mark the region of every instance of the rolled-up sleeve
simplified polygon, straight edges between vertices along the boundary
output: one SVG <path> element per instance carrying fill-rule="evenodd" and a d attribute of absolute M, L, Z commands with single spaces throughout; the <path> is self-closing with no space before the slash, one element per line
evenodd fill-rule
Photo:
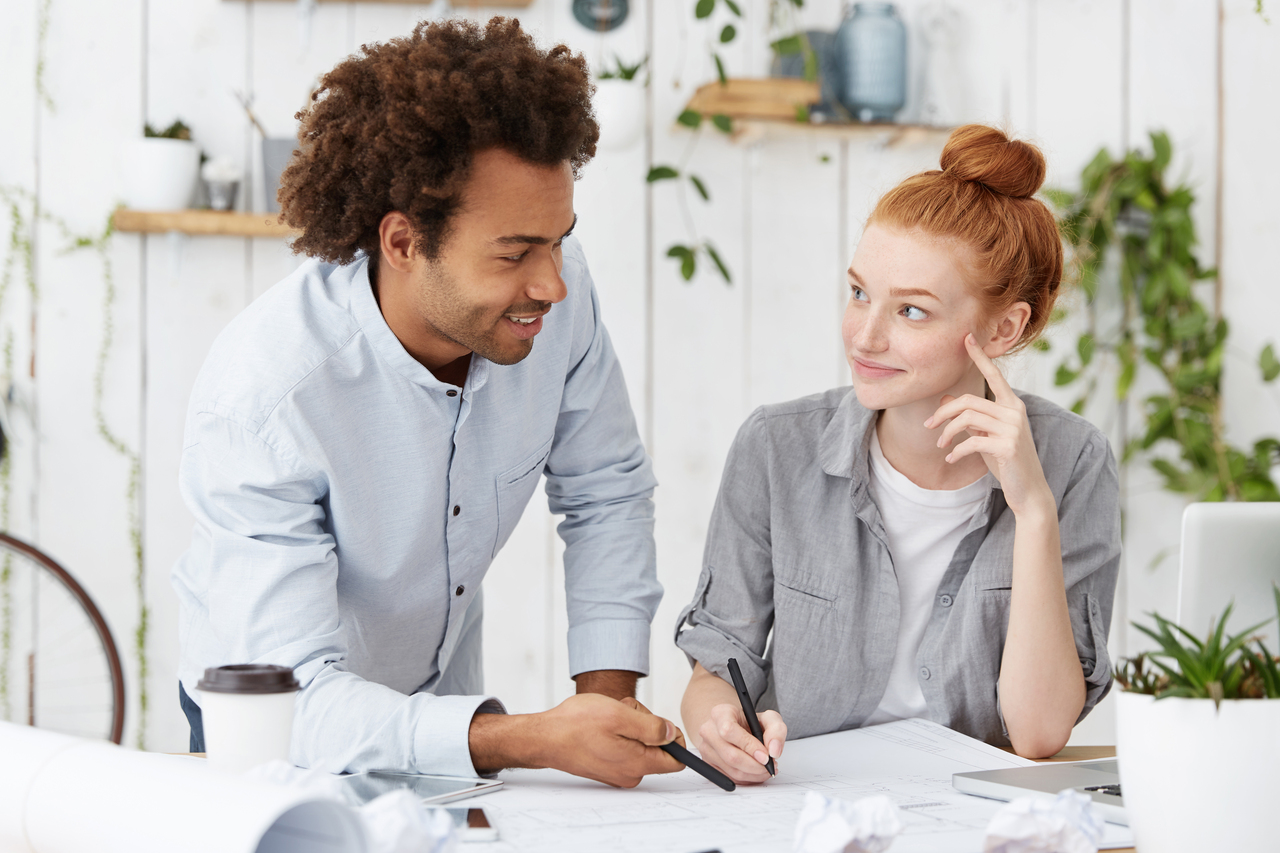
<path fill-rule="evenodd" d="M 1112 665 L 1107 646 L 1121 553 L 1121 535 L 1117 465 L 1108 443 L 1101 433 L 1094 431 L 1077 458 L 1065 492 L 1059 504 L 1059 525 L 1064 576 L 1070 620 L 1080 662 L 1086 681 L 1086 700 L 1079 719 L 1084 717 L 1110 690 Z"/>
<path fill-rule="evenodd" d="M 565 516 L 557 529 L 566 546 L 564 558 L 570 675 L 597 670 L 622 670 L 648 674 L 650 626 L 663 592 L 657 577 L 652 494 L 656 485 L 652 465 L 640 439 L 621 369 L 601 318 L 596 290 L 583 266 L 578 280 L 584 289 L 577 308 L 573 346 L 552 448 L 546 466 L 546 491 L 551 512 Z M 582 264 L 579 259 L 566 257 L 566 263 Z"/>
<path fill-rule="evenodd" d="M 770 538 L 770 495 L 768 475 L 768 439 L 763 411 L 757 410 L 741 427 L 729 452 L 708 530 L 702 570 L 692 602 L 681 613 L 676 623 L 675 642 L 689 659 L 728 681 L 727 659 L 737 659 L 753 701 L 757 701 L 766 689 L 769 672 L 764 653 L 774 617 L 773 572 Z"/>
<path fill-rule="evenodd" d="M 502 712 L 502 706 L 491 696 L 438 696 L 427 693 L 408 695 L 362 678 L 346 669 L 347 650 L 338 601 L 339 557 L 333 537 L 324 526 L 325 476 L 306 468 L 292 453 L 243 425 L 205 411 L 192 416 L 180 471 L 181 492 L 197 522 L 191 550 L 175 568 L 175 586 L 204 592 L 202 598 L 226 663 L 269 663 L 293 667 L 302 688 L 295 707 L 292 758 L 298 765 L 336 772 L 383 768 L 465 776 L 477 775 L 469 753 L 469 726 L 476 712 Z"/>

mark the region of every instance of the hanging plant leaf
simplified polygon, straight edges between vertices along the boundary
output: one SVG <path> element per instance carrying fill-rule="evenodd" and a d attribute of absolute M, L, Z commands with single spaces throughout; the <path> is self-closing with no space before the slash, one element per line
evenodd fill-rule
<path fill-rule="evenodd" d="M 775 41 L 770 43 L 770 46 L 776 54 L 783 56 L 801 53 L 804 48 L 803 36 L 800 34 L 795 34 Z"/>
<path fill-rule="evenodd" d="M 714 247 L 708 241 L 703 245 L 708 254 L 727 284 L 732 284 L 732 279 L 729 270 Z"/>
<path fill-rule="evenodd" d="M 742 13 L 741 9 L 735 0 L 723 0 L 733 14 L 738 17 L 742 18 Z"/>
<path fill-rule="evenodd" d="M 1272 344 L 1268 344 L 1261 352 L 1259 358 L 1259 365 L 1262 373 L 1263 381 L 1268 383 L 1276 379 L 1280 374 L 1280 360 L 1277 360 Z"/>
<path fill-rule="evenodd" d="M 698 0 L 695 7 L 695 17 L 700 20 L 709 17 L 713 12 L 715 4 L 715 0 Z"/>
<path fill-rule="evenodd" d="M 1077 342 L 1077 352 L 1081 360 L 1082 366 L 1087 366 L 1091 361 L 1094 351 L 1094 335 L 1087 333 L 1081 335 Z"/>
<path fill-rule="evenodd" d="M 727 134 L 732 131 L 732 119 L 728 116 L 724 114 L 716 114 L 712 116 L 712 122 L 715 127 L 722 132 Z"/>
<path fill-rule="evenodd" d="M 717 54 L 712 54 L 717 71 L 717 75 L 719 82 L 722 86 L 727 85 L 728 80 L 725 68 L 721 57 Z"/>
<path fill-rule="evenodd" d="M 678 116 L 677 121 L 679 124 L 696 129 L 700 124 L 703 118 L 703 113 L 690 109 L 686 109 Z"/>
<path fill-rule="evenodd" d="M 691 280 L 696 270 L 696 264 L 695 253 L 690 247 L 678 244 L 670 247 L 667 252 L 668 257 L 676 258 L 680 260 L 680 265 L 681 274 L 686 281 Z"/>
<path fill-rule="evenodd" d="M 726 44 L 732 42 L 736 36 L 736 28 L 731 24 L 725 24 L 720 33 L 719 39 L 721 43 L 725 43 Z"/>
<path fill-rule="evenodd" d="M 678 178 L 680 173 L 675 169 L 668 166 L 662 165 L 660 166 L 655 166 L 650 169 L 646 178 L 647 182 L 651 183 L 662 180 Z"/>
<path fill-rule="evenodd" d="M 689 179 L 697 191 L 704 201 L 710 201 L 709 194 L 702 180 L 697 175 L 689 175 Z"/>

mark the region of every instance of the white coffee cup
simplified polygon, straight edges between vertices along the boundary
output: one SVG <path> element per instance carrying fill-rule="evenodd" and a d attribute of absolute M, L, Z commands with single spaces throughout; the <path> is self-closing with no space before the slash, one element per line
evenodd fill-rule
<path fill-rule="evenodd" d="M 270 665 L 246 664 L 208 668 L 198 683 L 206 750 L 210 767 L 218 770 L 239 773 L 273 759 L 289 759 L 294 704 L 299 685 L 290 667 Z"/>

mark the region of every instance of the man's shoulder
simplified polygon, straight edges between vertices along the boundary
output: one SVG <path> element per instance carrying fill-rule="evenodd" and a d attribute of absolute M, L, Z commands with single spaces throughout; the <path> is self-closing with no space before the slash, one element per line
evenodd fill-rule
<path fill-rule="evenodd" d="M 345 265 L 328 264 L 312 259 L 275 285 L 234 318 L 215 339 L 197 379 L 192 396 L 192 410 L 210 411 L 239 421 L 249 428 L 256 428 L 288 392 L 341 351 L 361 329 L 349 306 L 354 288 L 365 284 L 362 262 Z"/>

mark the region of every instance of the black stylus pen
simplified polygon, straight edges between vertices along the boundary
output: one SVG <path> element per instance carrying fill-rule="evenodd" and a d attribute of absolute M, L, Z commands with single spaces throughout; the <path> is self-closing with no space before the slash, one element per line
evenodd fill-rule
<path fill-rule="evenodd" d="M 674 740 L 673 742 L 659 746 L 678 761 L 698 773 L 724 790 L 731 792 L 735 790 L 736 786 L 732 780 L 704 761 L 687 750 Z"/>
<path fill-rule="evenodd" d="M 763 732 L 736 659 L 729 657 L 728 668 L 745 717 L 752 735 L 764 745 Z M 770 756 L 765 766 L 771 776 L 776 775 L 774 759 Z"/>

